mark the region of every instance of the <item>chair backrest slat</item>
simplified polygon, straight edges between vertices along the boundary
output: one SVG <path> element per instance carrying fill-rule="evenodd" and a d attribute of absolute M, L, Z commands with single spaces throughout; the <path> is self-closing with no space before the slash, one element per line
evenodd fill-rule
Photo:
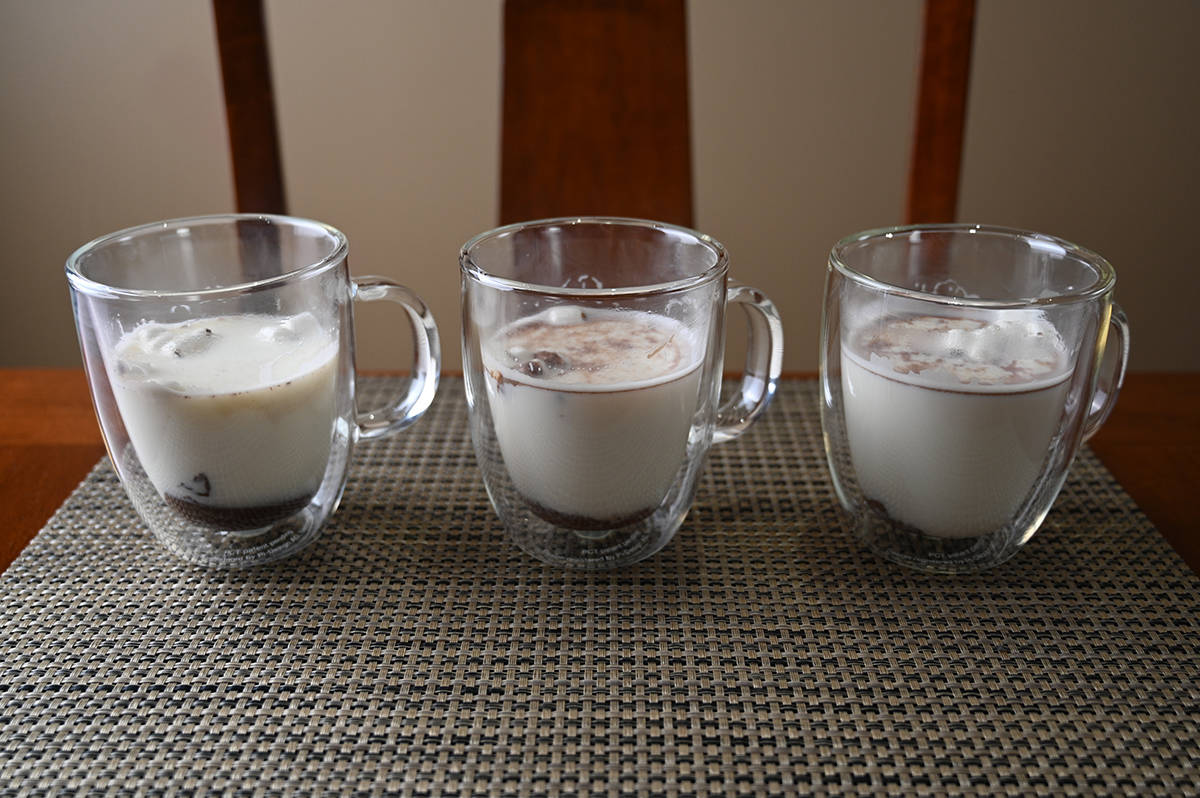
<path fill-rule="evenodd" d="M 223 83 L 237 208 L 239 212 L 287 213 L 275 113 L 275 105 L 262 0 L 212 0 Z"/>
<path fill-rule="evenodd" d="M 504 11 L 504 47 L 500 198 L 500 215 L 502 223 L 561 215 L 615 215 L 651 218 L 691 226 L 693 209 L 688 87 L 687 38 L 684 0 L 507 0 Z"/>
<path fill-rule="evenodd" d="M 950 222 L 956 219 L 970 71 L 976 0 L 926 0 L 913 142 L 905 217 L 908 223 Z"/>
<path fill-rule="evenodd" d="M 501 134 L 500 217 L 503 223 L 550 216 L 594 214 L 636 216 L 692 225 L 693 207 L 686 13 L 685 0 L 507 0 L 504 9 L 504 50 Z M 913 143 L 905 216 L 908 222 L 952 221 L 956 217 L 976 0 L 926 0 Z M 238 211 L 287 212 L 262 0 L 213 0 Z"/>

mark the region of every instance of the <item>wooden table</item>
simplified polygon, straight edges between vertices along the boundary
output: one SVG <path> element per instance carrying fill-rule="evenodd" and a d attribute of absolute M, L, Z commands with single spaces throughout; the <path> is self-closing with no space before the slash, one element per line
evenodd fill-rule
<path fill-rule="evenodd" d="M 0 570 L 7 567 L 105 452 L 81 370 L 0 370 Z M 1200 574 L 1200 514 L 1196 509 L 1200 485 L 1200 374 L 1130 373 L 1112 417 L 1090 443 L 1100 458 L 1194 571 Z"/>

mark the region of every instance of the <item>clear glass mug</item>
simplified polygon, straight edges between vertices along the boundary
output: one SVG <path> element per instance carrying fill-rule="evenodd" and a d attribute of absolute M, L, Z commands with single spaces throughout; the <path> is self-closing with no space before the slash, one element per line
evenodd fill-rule
<path fill-rule="evenodd" d="M 852 517 L 855 535 L 872 550 L 890 560 L 922 570 L 953 573 L 992 567 L 1011 557 L 1037 531 L 1057 495 L 1080 444 L 1097 431 L 1114 406 L 1128 359 L 1129 328 L 1122 310 L 1112 301 L 1116 273 L 1103 257 L 1059 238 L 997 227 L 946 224 L 871 230 L 842 239 L 830 253 L 825 291 L 820 368 L 822 387 L 821 413 L 828 462 L 839 501 Z"/>
<path fill-rule="evenodd" d="M 281 216 L 227 214 L 157 222 L 109 234 L 86 244 L 68 258 L 66 269 L 85 368 L 109 456 L 124 488 L 145 524 L 168 550 L 190 562 L 213 567 L 244 567 L 288 557 L 312 542 L 341 499 L 354 441 L 390 435 L 416 421 L 431 404 L 440 378 L 440 348 L 437 327 L 425 304 L 408 289 L 378 276 L 351 281 L 347 264 L 348 241 L 340 231 L 318 222 Z M 356 410 L 352 300 L 371 301 L 384 299 L 402 306 L 413 332 L 414 360 L 407 391 L 385 407 L 364 414 Z"/>
<path fill-rule="evenodd" d="M 516 545 L 546 563 L 585 569 L 611 568 L 645 559 L 665 546 L 684 522 L 709 445 L 737 437 L 764 411 L 773 395 L 782 362 L 782 325 L 773 304 L 755 289 L 728 281 L 728 255 L 720 243 L 693 230 L 649 221 L 596 217 L 536 221 L 499 228 L 469 240 L 461 250 L 464 372 L 473 443 L 490 499 Z M 745 374 L 736 395 L 719 407 L 725 334 L 725 310 L 732 303 L 747 310 L 749 337 Z"/>

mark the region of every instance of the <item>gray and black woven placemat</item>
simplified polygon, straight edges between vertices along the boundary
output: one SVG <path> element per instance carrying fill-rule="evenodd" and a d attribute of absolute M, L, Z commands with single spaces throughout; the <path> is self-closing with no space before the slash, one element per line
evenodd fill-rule
<path fill-rule="evenodd" d="M 542 567 L 509 544 L 488 503 L 473 461 L 460 382 L 449 380 L 428 418 L 398 438 L 360 447 L 343 504 L 323 539 L 292 561 L 247 572 L 213 572 L 181 564 L 162 551 L 141 527 L 107 462 L 99 465 L 0 580 L 0 795 L 139 791 L 148 794 L 631 794 L 970 793 L 1195 795 L 1200 786 L 1200 583 L 1091 454 L 1084 452 L 1044 528 L 1014 560 L 980 577 L 933 577 L 909 572 L 866 555 L 847 535 L 824 467 L 813 384 L 788 383 L 763 421 L 741 440 L 713 448 L 693 513 L 678 537 L 658 556 L 630 569 L 594 575 Z"/>

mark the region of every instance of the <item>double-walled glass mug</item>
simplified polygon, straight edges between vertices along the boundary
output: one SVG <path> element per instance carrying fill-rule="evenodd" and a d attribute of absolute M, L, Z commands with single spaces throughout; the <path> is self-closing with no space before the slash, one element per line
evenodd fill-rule
<path fill-rule="evenodd" d="M 491 501 L 516 545 L 546 563 L 586 569 L 610 568 L 642 560 L 664 547 L 680 527 L 691 504 L 706 452 L 712 443 L 736 438 L 763 412 L 772 397 L 782 362 L 782 326 L 773 304 L 757 290 L 728 281 L 728 255 L 720 243 L 691 230 L 657 222 L 612 218 L 547 219 L 499 228 L 468 241 L 461 250 L 464 368 L 473 444 Z M 736 395 L 719 407 L 727 303 L 745 307 L 750 330 L 745 374 Z"/>
<path fill-rule="evenodd" d="M 195 564 L 222 567 L 248 566 L 288 557 L 313 541 L 341 498 L 354 441 L 384 436 L 410 425 L 426 411 L 438 387 L 440 356 L 438 330 L 425 304 L 409 290 L 384 278 L 350 279 L 347 264 L 348 241 L 341 232 L 318 222 L 280 216 L 226 215 L 164 221 L 116 232 L 88 243 L 70 256 L 66 266 L 81 349 L 97 415 L 111 461 L 140 517 L 166 549 Z M 405 311 L 416 342 L 412 375 L 405 394 L 372 413 L 356 411 L 352 300 L 397 302 Z"/>
<path fill-rule="evenodd" d="M 821 349 L 822 417 L 828 461 L 839 500 L 852 517 L 856 536 L 875 552 L 903 565 L 936 572 L 967 572 L 993 566 L 1011 557 L 1038 529 L 1056 498 L 1080 444 L 1098 430 L 1116 401 L 1128 357 L 1129 331 L 1123 312 L 1112 302 L 1115 274 L 1109 263 L 1094 253 L 1063 240 L 1035 233 L 976 225 L 931 225 L 867 231 L 844 239 L 833 247 L 828 264 Z"/>

